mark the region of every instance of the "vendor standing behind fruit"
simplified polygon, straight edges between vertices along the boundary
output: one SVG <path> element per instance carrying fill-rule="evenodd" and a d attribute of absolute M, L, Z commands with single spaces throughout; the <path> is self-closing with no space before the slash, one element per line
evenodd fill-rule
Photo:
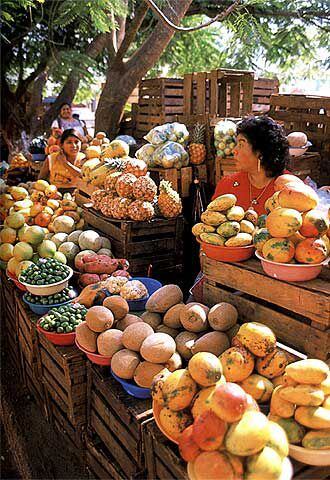
<path fill-rule="evenodd" d="M 266 200 L 274 194 L 274 182 L 279 175 L 286 173 L 285 168 L 287 164 L 289 156 L 288 142 L 281 126 L 267 116 L 261 116 L 257 117 L 251 116 L 245 118 L 237 124 L 237 144 L 233 151 L 237 166 L 237 173 L 222 178 L 217 185 L 212 200 L 223 194 L 229 193 L 234 194 L 237 198 L 237 205 L 242 206 L 246 210 L 250 208 L 254 209 L 259 215 L 266 213 L 264 206 Z"/>
<path fill-rule="evenodd" d="M 56 130 L 60 129 L 62 132 L 68 129 L 73 129 L 77 130 L 81 137 L 83 138 L 85 133 L 84 134 L 84 129 L 79 119 L 73 118 L 72 113 L 72 106 L 68 103 L 63 103 L 60 107 L 60 111 L 59 115 L 53 122 L 51 126 L 52 130 L 52 135 L 56 136 Z"/>
<path fill-rule="evenodd" d="M 69 129 L 64 131 L 61 137 L 60 144 L 61 149 L 60 151 L 47 156 L 42 167 L 38 178 L 47 180 L 59 189 L 71 189 L 76 188 L 78 180 L 81 174 L 80 168 L 86 155 L 80 152 L 81 146 L 81 137 L 78 131 L 74 129 Z"/>

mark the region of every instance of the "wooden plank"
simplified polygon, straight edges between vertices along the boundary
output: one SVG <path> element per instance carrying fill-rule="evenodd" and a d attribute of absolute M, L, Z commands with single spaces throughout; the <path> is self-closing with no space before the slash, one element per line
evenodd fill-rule
<path fill-rule="evenodd" d="M 206 112 L 206 73 L 204 72 L 198 72 L 196 75 L 197 92 L 196 105 L 196 114 L 202 114 Z"/>
<path fill-rule="evenodd" d="M 244 266 L 249 265 L 254 268 L 252 271 L 233 264 L 227 264 L 206 258 L 203 262 L 203 272 L 208 279 L 244 292 L 251 295 L 295 312 L 323 325 L 330 326 L 330 305 L 328 292 L 330 287 L 326 285 L 323 292 L 317 293 L 310 288 L 314 281 L 304 282 L 301 286 L 297 284 L 280 281 L 267 276 L 263 271 L 259 262 L 252 260 L 244 262 Z"/>
<path fill-rule="evenodd" d="M 294 95 L 296 94 L 275 94 L 271 96 L 271 103 L 273 106 L 277 106 L 293 108 L 301 109 L 305 108 L 316 109 L 330 109 L 330 97 L 320 96 Z"/>
<path fill-rule="evenodd" d="M 105 449 L 101 442 L 95 444 L 92 440 L 87 437 L 86 441 L 86 445 L 87 449 L 86 456 L 87 468 L 94 474 L 93 478 L 104 479 L 110 478 L 116 480 L 121 480 L 125 478 L 125 474 L 112 456 L 110 452 Z"/>
<path fill-rule="evenodd" d="M 234 117 L 240 115 L 240 101 L 241 87 L 240 82 L 230 83 L 230 104 L 229 115 Z"/>
<path fill-rule="evenodd" d="M 189 115 L 193 113 L 192 102 L 192 81 L 193 77 L 192 74 L 185 74 L 184 77 L 184 88 L 183 92 L 184 98 L 184 107 L 183 109 L 184 115 Z"/>
<path fill-rule="evenodd" d="M 203 300 L 207 305 L 212 306 L 217 303 L 226 302 L 233 304 L 238 309 L 240 322 L 255 321 L 265 324 L 273 330 L 278 339 L 289 345 L 294 347 L 312 357 L 325 360 L 329 357 L 330 339 L 330 331 L 324 332 L 299 321 L 286 314 L 276 311 L 271 305 L 267 306 L 258 303 L 251 298 L 244 295 L 240 295 L 226 290 L 220 285 L 212 285 L 207 282 L 204 285 Z"/>
<path fill-rule="evenodd" d="M 210 115 L 216 115 L 218 111 L 218 83 L 217 81 L 218 77 L 217 72 L 218 71 L 214 70 L 208 74 L 210 84 L 209 87 L 210 94 L 209 105 L 209 111 Z"/>
<path fill-rule="evenodd" d="M 314 123 L 319 124 L 330 125 L 330 119 L 327 115 L 321 114 L 316 114 L 297 112 L 292 111 L 288 110 L 289 111 L 274 111 L 274 115 L 276 116 L 276 120 L 282 121 L 303 122 Z"/>

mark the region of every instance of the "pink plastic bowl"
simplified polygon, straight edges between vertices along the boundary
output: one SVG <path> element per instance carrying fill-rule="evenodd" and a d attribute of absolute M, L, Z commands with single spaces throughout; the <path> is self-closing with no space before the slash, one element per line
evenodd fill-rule
<path fill-rule="evenodd" d="M 110 366 L 111 364 L 111 359 L 112 357 L 105 356 L 98 354 L 90 352 L 82 347 L 75 338 L 75 343 L 78 348 L 85 353 L 88 359 L 93 363 L 104 366 Z"/>
<path fill-rule="evenodd" d="M 206 256 L 212 259 L 217 261 L 232 262 L 240 262 L 248 259 L 252 257 L 255 249 L 254 245 L 250 245 L 241 247 L 230 247 L 214 245 L 209 244 L 205 242 L 200 242 L 202 246 L 202 249 Z"/>
<path fill-rule="evenodd" d="M 75 332 L 65 333 L 50 332 L 45 330 L 40 326 L 40 322 L 42 318 L 40 318 L 37 323 L 37 328 L 40 333 L 41 333 L 52 343 L 59 346 L 69 346 L 74 345 L 75 341 L 76 334 Z"/>
<path fill-rule="evenodd" d="M 262 267 L 264 271 L 268 276 L 281 280 L 289 282 L 299 282 L 306 281 L 314 279 L 321 273 L 323 265 L 327 264 L 327 260 L 319 264 L 288 264 L 275 262 L 264 258 L 257 252 L 255 252 L 256 257 L 261 260 Z"/>

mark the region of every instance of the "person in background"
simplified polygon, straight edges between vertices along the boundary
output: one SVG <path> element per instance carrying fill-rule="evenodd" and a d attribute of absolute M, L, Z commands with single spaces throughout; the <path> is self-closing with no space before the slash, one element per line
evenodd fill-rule
<path fill-rule="evenodd" d="M 79 121 L 83 129 L 85 137 L 86 136 L 88 135 L 87 125 L 86 127 L 86 122 L 84 120 L 80 119 L 80 117 L 78 113 L 74 113 L 73 112 L 72 117 L 75 119 Z"/>
<path fill-rule="evenodd" d="M 61 136 L 60 144 L 61 150 L 55 153 L 48 155 L 45 160 L 39 174 L 39 179 L 45 179 L 58 188 L 67 190 L 76 188 L 81 172 L 81 167 L 85 158 L 84 154 L 80 152 L 82 140 L 79 130 L 73 129 L 66 129 Z"/>
<path fill-rule="evenodd" d="M 284 173 L 290 173 L 285 170 L 289 157 L 289 153 L 288 142 L 281 126 L 269 117 L 265 116 L 252 116 L 242 119 L 237 125 L 236 139 L 237 143 L 233 151 L 235 160 L 237 164 L 237 173 L 222 178 L 217 185 L 212 200 L 223 194 L 228 193 L 234 194 L 237 198 L 237 205 L 242 206 L 246 211 L 249 207 L 253 209 L 260 215 L 266 213 L 264 207 L 265 201 L 274 194 L 274 182 L 276 178 Z"/>
<path fill-rule="evenodd" d="M 72 114 L 72 109 L 70 103 L 63 103 L 60 107 L 60 111 L 59 115 L 53 122 L 51 126 L 52 130 L 52 135 L 56 136 L 56 130 L 60 129 L 62 132 L 68 129 L 76 129 L 80 135 L 83 140 L 84 135 L 85 135 L 83 127 L 79 119 L 74 118 Z"/>

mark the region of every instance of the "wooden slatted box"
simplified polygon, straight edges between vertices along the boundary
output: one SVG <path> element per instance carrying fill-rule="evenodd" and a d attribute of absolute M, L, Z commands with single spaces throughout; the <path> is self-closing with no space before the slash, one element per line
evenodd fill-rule
<path fill-rule="evenodd" d="M 37 402 L 43 409 L 45 413 L 47 412 L 45 400 L 45 392 L 41 376 L 39 347 L 38 336 L 36 325 L 39 317 L 30 311 L 26 304 L 23 302 L 21 293 L 15 292 L 16 298 L 16 306 L 15 313 L 18 323 L 18 340 L 23 379 L 24 385 L 34 397 Z"/>
<path fill-rule="evenodd" d="M 9 281 L 4 271 L 1 271 L 0 280 L 1 278 L 1 312 L 0 310 L 1 318 L 1 323 L 4 349 L 9 358 L 11 364 L 15 367 L 17 373 L 21 378 L 22 372 L 18 339 L 18 321 L 15 312 L 16 308 L 15 303 L 15 288 L 13 282 Z"/>
<path fill-rule="evenodd" d="M 75 346 L 62 347 L 50 343 L 46 337 L 40 333 L 39 336 L 40 356 L 41 374 L 47 397 L 47 404 L 51 419 L 60 429 L 72 432 L 71 436 L 75 439 L 79 439 L 86 424 L 87 386 L 87 382 L 86 355 Z"/>
<path fill-rule="evenodd" d="M 189 166 L 187 167 L 183 167 L 180 169 L 172 168 L 168 169 L 162 168 L 149 168 L 151 178 L 159 185 L 161 180 L 166 180 L 171 182 L 172 186 L 179 194 L 181 198 L 185 198 L 189 197 L 190 192 L 190 188 L 193 180 L 193 167 Z M 194 166 L 194 167 L 198 173 L 200 180 L 207 181 L 207 168 L 206 164 L 203 164 Z"/>
<path fill-rule="evenodd" d="M 203 114 L 208 114 L 212 117 L 240 117 L 252 112 L 252 105 L 254 76 L 253 72 L 227 69 L 219 69 L 209 72 L 201 72 L 184 75 L 184 115 Z"/>
<path fill-rule="evenodd" d="M 254 114 L 258 115 L 263 114 L 268 112 L 270 108 L 270 99 L 271 95 L 279 93 L 279 82 L 278 78 L 260 78 L 254 78 L 253 93 L 253 106 L 252 110 Z"/>
<path fill-rule="evenodd" d="M 182 216 L 172 219 L 155 218 L 148 222 L 138 222 L 132 221 L 116 220 L 105 217 L 100 213 L 83 205 L 85 221 L 92 227 L 110 239 L 112 246 L 112 250 L 116 258 L 126 258 L 130 263 L 130 274 L 143 276 L 147 275 L 150 264 L 153 268 L 153 274 L 160 278 L 169 271 L 182 267 L 183 261 L 183 235 L 184 221 Z"/>
<path fill-rule="evenodd" d="M 177 445 L 166 438 L 159 430 L 154 420 L 148 422 L 144 431 L 144 441 L 146 456 L 147 474 L 147 478 L 151 480 L 188 479 L 186 464 L 181 458 Z"/>
<path fill-rule="evenodd" d="M 253 320 L 268 325 L 274 332 L 280 341 L 311 357 L 330 360 L 330 271 L 325 268 L 317 279 L 306 282 L 285 282 L 269 277 L 263 272 L 260 262 L 252 258 L 242 263 L 223 263 L 210 259 L 204 255 L 202 259 L 202 269 L 206 279 L 203 290 L 203 301 L 210 306 L 223 301 L 234 304 L 238 310 L 240 319 L 244 322 Z"/>
<path fill-rule="evenodd" d="M 85 440 L 86 450 L 86 462 L 89 478 L 94 480 L 97 479 L 105 479 L 122 480 L 127 478 L 123 471 L 118 464 L 114 462 L 112 457 L 109 457 L 108 451 L 100 440 L 93 440 L 87 436 Z"/>
<path fill-rule="evenodd" d="M 88 432 L 92 439 L 99 440 L 99 448 L 95 446 L 100 452 L 101 458 L 107 458 L 115 470 L 124 472 L 124 478 L 129 478 L 144 471 L 145 467 L 144 450 L 142 442 L 142 432 L 146 421 L 152 417 L 151 399 L 141 400 L 128 395 L 117 381 L 113 379 L 108 368 L 104 369 L 95 365 L 89 364 L 88 369 Z"/>
<path fill-rule="evenodd" d="M 175 121 L 176 116 L 183 115 L 183 79 L 163 78 L 155 78 L 153 79 L 145 79 L 140 82 L 139 87 L 139 98 L 138 107 L 134 117 L 135 130 L 134 137 L 141 140 L 153 127 L 169 122 Z"/>

